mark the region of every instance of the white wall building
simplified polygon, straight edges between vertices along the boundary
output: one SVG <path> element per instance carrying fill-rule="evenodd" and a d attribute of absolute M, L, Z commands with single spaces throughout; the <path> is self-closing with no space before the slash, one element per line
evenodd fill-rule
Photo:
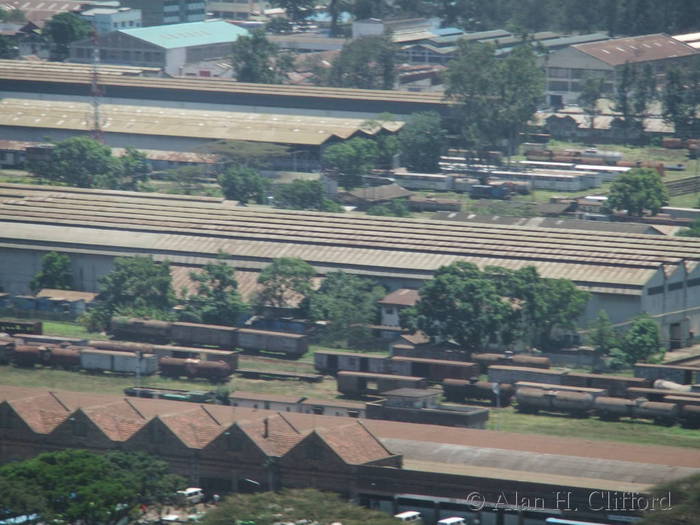
<path fill-rule="evenodd" d="M 99 35 L 122 29 L 138 28 L 142 26 L 142 17 L 140 9 L 132 9 L 127 7 L 113 8 L 106 8 L 102 7 L 89 9 L 81 13 L 80 16 L 94 27 L 96 31 Z"/>

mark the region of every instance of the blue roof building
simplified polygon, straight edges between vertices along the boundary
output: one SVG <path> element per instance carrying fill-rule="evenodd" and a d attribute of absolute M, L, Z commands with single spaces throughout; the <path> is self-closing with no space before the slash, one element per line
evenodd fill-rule
<path fill-rule="evenodd" d="M 98 38 L 101 63 L 162 68 L 164 72 L 170 75 L 181 75 L 185 65 L 225 59 L 231 54 L 231 44 L 240 37 L 250 35 L 247 30 L 224 21 L 219 20 L 124 29 L 111 32 Z M 93 40 L 89 38 L 72 43 L 69 48 L 70 52 L 69 61 L 88 63 L 92 61 Z M 200 76 L 212 76 L 204 73 Z"/>

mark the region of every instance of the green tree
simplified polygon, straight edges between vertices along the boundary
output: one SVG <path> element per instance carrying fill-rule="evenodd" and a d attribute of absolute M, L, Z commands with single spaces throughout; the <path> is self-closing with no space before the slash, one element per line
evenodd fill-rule
<path fill-rule="evenodd" d="M 635 168 L 617 178 L 611 185 L 606 206 L 613 210 L 626 210 L 628 215 L 640 217 L 647 211 L 652 215 L 656 215 L 662 207 L 668 204 L 668 192 L 666 187 L 663 183 L 660 176 L 656 170 L 647 168 Z"/>
<path fill-rule="evenodd" d="M 615 97 L 613 109 L 617 112 L 621 114 L 621 122 L 625 141 L 629 140 L 630 132 L 639 126 L 635 118 L 635 113 L 633 99 L 633 93 L 638 81 L 637 76 L 637 69 L 627 61 L 622 68 L 619 80 L 616 85 Z"/>
<path fill-rule="evenodd" d="M 16 59 L 19 53 L 18 48 L 15 42 L 11 37 L 4 35 L 0 35 L 0 59 Z"/>
<path fill-rule="evenodd" d="M 700 513 L 700 474 L 693 475 L 655 486 L 650 492 L 651 497 L 658 503 L 650 512 L 645 513 L 639 525 L 689 525 L 697 522 L 697 518 Z"/>
<path fill-rule="evenodd" d="M 494 283 L 483 274 L 474 264 L 462 261 L 458 261 L 450 265 L 439 268 L 432 279 L 426 282 L 419 291 L 420 299 L 414 307 L 404 309 L 401 316 L 401 324 L 406 328 L 422 331 L 433 339 L 444 340 L 453 340 L 469 351 L 482 350 L 490 340 L 498 337 L 506 322 L 512 318 L 512 305 L 507 299 L 500 295 Z"/>
<path fill-rule="evenodd" d="M 191 295 L 184 294 L 184 304 L 185 308 L 181 315 L 182 319 L 189 322 L 234 326 L 241 315 L 247 311 L 247 307 L 243 301 L 237 289 L 238 284 L 235 278 L 235 268 L 225 263 L 226 255 L 221 253 L 219 262 L 206 264 L 200 272 L 190 272 L 190 279 L 196 283 L 196 293 Z"/>
<path fill-rule="evenodd" d="M 140 184 L 147 183 L 149 175 L 151 171 L 149 163 L 146 156 L 143 152 L 131 147 L 127 147 L 124 155 L 120 158 L 122 175 L 123 179 L 120 185 L 121 189 L 134 191 L 138 189 Z"/>
<path fill-rule="evenodd" d="M 257 281 L 262 287 L 255 299 L 255 303 L 260 310 L 266 307 L 281 308 L 287 308 L 307 297 L 312 290 L 312 279 L 316 273 L 313 267 L 302 259 L 291 257 L 282 257 L 276 259 L 261 272 Z"/>
<path fill-rule="evenodd" d="M 206 145 L 206 152 L 217 155 L 222 159 L 222 164 L 226 167 L 236 167 L 240 166 L 254 168 L 260 168 L 267 165 L 271 159 L 286 157 L 289 155 L 289 147 L 277 144 L 243 141 L 236 141 L 222 140 Z"/>
<path fill-rule="evenodd" d="M 166 171 L 167 177 L 172 184 L 172 192 L 177 194 L 190 195 L 194 195 L 201 194 L 204 189 L 203 181 L 208 175 L 207 170 L 203 166 L 191 165 L 183 165 Z"/>
<path fill-rule="evenodd" d="M 377 144 L 371 140 L 357 137 L 352 139 L 327 147 L 322 154 L 322 160 L 325 166 L 335 171 L 339 174 L 339 184 L 348 190 L 361 185 L 362 181 L 362 176 L 366 174 L 371 170 L 375 163 L 379 154 Z"/>
<path fill-rule="evenodd" d="M 22 10 L 18 8 L 14 8 L 9 10 L 5 10 L 0 7 L 0 22 L 17 23 L 17 24 L 26 22 L 27 19 L 25 14 Z"/>
<path fill-rule="evenodd" d="M 636 318 L 632 323 L 630 327 L 624 334 L 620 343 L 620 348 L 626 357 L 629 365 L 638 362 L 645 362 L 663 351 L 660 338 L 659 328 L 656 322 L 646 315 L 643 315 Z"/>
<path fill-rule="evenodd" d="M 583 79 L 580 95 L 577 100 L 588 120 L 590 130 L 595 129 L 595 119 L 601 112 L 600 101 L 603 97 L 604 92 L 605 78 L 598 76 L 588 76 Z"/>
<path fill-rule="evenodd" d="M 122 170 L 122 163 L 113 156 L 110 148 L 88 137 L 74 137 L 60 142 L 56 144 L 51 154 L 50 161 L 43 161 L 35 162 L 29 165 L 29 170 L 42 179 L 84 188 L 118 188 Z"/>
<path fill-rule="evenodd" d="M 620 340 L 605 310 L 600 310 L 596 318 L 591 325 L 588 337 L 589 342 L 598 353 L 602 355 L 606 355 L 610 354 L 612 350 L 620 347 Z"/>
<path fill-rule="evenodd" d="M 141 503 L 153 503 L 154 498 L 160 499 L 183 486 L 182 478 L 168 475 L 166 463 L 143 454 L 135 455 L 127 453 L 109 453 L 102 455 L 82 450 L 65 450 L 43 454 L 28 460 L 7 464 L 0 468 L 0 480 L 15 486 L 31 486 L 30 494 L 40 502 L 38 509 L 44 522 L 81 523 L 88 525 L 111 525 L 134 514 Z M 17 512 L 25 511 L 20 505 Z"/>
<path fill-rule="evenodd" d="M 73 288 L 73 280 L 71 262 L 69 255 L 55 252 L 50 252 L 43 256 L 41 262 L 42 266 L 41 269 L 30 282 L 30 288 L 34 294 L 45 288 L 69 290 Z"/>
<path fill-rule="evenodd" d="M 402 162 L 409 170 L 424 173 L 436 173 L 440 171 L 439 160 L 446 148 L 446 134 L 442 127 L 440 116 L 434 112 L 413 114 L 398 134 Z"/>
<path fill-rule="evenodd" d="M 678 236 L 691 237 L 700 237 L 700 218 L 695 220 L 689 228 L 685 228 L 680 230 L 677 234 Z"/>
<path fill-rule="evenodd" d="M 327 273 L 326 277 L 318 290 L 310 294 L 305 306 L 309 313 L 310 318 L 316 321 L 328 321 L 324 336 L 327 340 L 347 344 L 352 347 L 363 346 L 370 336 L 368 325 L 378 322 L 379 310 L 378 302 L 386 293 L 385 289 L 368 279 L 340 271 Z"/>
<path fill-rule="evenodd" d="M 327 83 L 332 86 L 365 89 L 393 89 L 396 81 L 396 48 L 389 36 L 366 36 L 355 39 L 344 45 L 339 55 L 334 59 L 328 75 Z"/>
<path fill-rule="evenodd" d="M 507 144 L 509 153 L 513 152 L 519 136 L 526 128 L 544 95 L 544 74 L 538 65 L 534 49 L 529 45 L 518 45 L 506 58 L 497 58 L 495 45 L 460 41 L 454 59 L 448 63 L 446 75 L 446 96 L 456 104 L 456 118 L 462 122 L 464 138 L 470 147 L 482 148 L 488 145 L 495 145 L 504 140 Z"/>
<path fill-rule="evenodd" d="M 314 13 L 315 1 L 313 0 L 270 0 L 271 5 L 285 10 L 288 18 L 293 21 L 298 23 L 304 20 Z"/>
<path fill-rule="evenodd" d="M 336 493 L 322 492 L 312 489 L 292 489 L 279 492 L 267 492 L 247 495 L 237 494 L 224 499 L 217 507 L 209 511 L 202 521 L 202 525 L 230 525 L 234 523 L 254 523 L 258 525 L 270 525 L 281 522 L 298 522 L 302 520 L 315 523 L 325 523 L 341 522 L 345 525 L 393 525 L 397 521 L 388 514 L 349 503 L 343 500 Z"/>
<path fill-rule="evenodd" d="M 323 191 L 321 182 L 312 180 L 303 180 L 297 179 L 288 184 L 281 184 L 276 186 L 275 193 L 275 205 L 282 208 L 301 210 L 306 209 L 340 213 L 344 211 L 341 205 L 325 197 Z"/>
<path fill-rule="evenodd" d="M 74 13 L 63 12 L 55 15 L 48 21 L 43 30 L 43 34 L 47 35 L 52 44 L 52 51 L 53 57 L 59 60 L 65 59 L 68 55 L 68 45 L 72 42 L 86 38 L 91 35 L 93 30 L 91 25 Z"/>
<path fill-rule="evenodd" d="M 18 479 L 11 480 L 0 472 L 0 520 L 5 520 L 19 516 L 38 514 L 41 515 L 46 513 L 47 505 L 44 495 L 36 492 L 36 488 L 31 482 Z"/>
<path fill-rule="evenodd" d="M 411 213 L 404 200 L 393 200 L 387 204 L 381 205 L 375 205 L 369 208 L 366 213 L 369 215 L 380 216 L 410 217 Z"/>
<path fill-rule="evenodd" d="M 263 30 L 253 30 L 249 36 L 241 36 L 232 44 L 232 64 L 235 75 L 237 81 L 242 82 L 273 84 L 281 84 L 292 67 L 290 55 L 280 52 L 278 47 L 267 39 Z"/>
<path fill-rule="evenodd" d="M 676 136 L 684 138 L 697 136 L 700 131 L 700 120 L 698 116 L 700 109 L 700 60 L 696 60 L 695 66 L 684 69 L 674 68 L 668 71 L 665 84 L 661 93 L 664 120 L 674 126 Z"/>
<path fill-rule="evenodd" d="M 175 294 L 173 290 L 169 262 L 156 263 L 149 257 L 135 256 L 114 258 L 114 270 L 98 280 L 100 292 L 97 298 L 97 304 L 81 319 L 91 330 L 106 330 L 113 315 L 125 315 L 166 319 L 172 318 L 171 310 L 175 303 Z"/>
<path fill-rule="evenodd" d="M 230 200 L 236 200 L 244 204 L 251 201 L 259 204 L 263 204 L 267 202 L 267 197 L 270 190 L 270 184 L 268 180 L 260 175 L 257 171 L 251 168 L 243 166 L 232 166 L 218 177 L 218 181 L 226 198 Z"/>

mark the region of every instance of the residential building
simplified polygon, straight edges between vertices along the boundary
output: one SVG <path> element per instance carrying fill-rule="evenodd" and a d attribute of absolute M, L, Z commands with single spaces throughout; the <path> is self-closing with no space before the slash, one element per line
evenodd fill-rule
<path fill-rule="evenodd" d="M 381 325 L 397 327 L 400 326 L 400 313 L 403 309 L 414 306 L 417 302 L 419 298 L 418 290 L 401 288 L 389 294 L 378 301 L 381 309 Z"/>
<path fill-rule="evenodd" d="M 84 11 L 80 13 L 81 17 L 93 26 L 98 34 L 103 34 L 120 29 L 137 28 L 142 26 L 142 19 L 141 10 L 124 7 L 115 8 L 109 7 L 96 7 Z"/>
<path fill-rule="evenodd" d="M 183 23 L 204 21 L 206 17 L 206 11 L 205 0 L 122 0 L 123 6 L 142 10 L 142 23 L 144 27 L 171 24 L 179 24 Z"/>
<path fill-rule="evenodd" d="M 185 65 L 225 58 L 229 55 L 231 44 L 241 36 L 249 34 L 247 30 L 223 21 L 212 21 L 117 30 L 97 37 L 101 63 L 139 66 L 160 67 L 169 75 L 181 75 Z M 69 47 L 69 62 L 91 63 L 94 43 L 92 37 L 72 43 Z"/>
<path fill-rule="evenodd" d="M 257 0 L 207 0 L 206 9 L 213 17 L 218 18 L 237 20 L 247 20 L 252 16 L 262 14 L 268 6 L 268 2 Z"/>
<path fill-rule="evenodd" d="M 588 77 L 601 77 L 605 79 L 603 94 L 612 95 L 625 65 L 643 66 L 648 65 L 652 66 L 654 74 L 662 81 L 666 71 L 672 66 L 686 67 L 700 54 L 699 50 L 684 42 L 664 34 L 655 34 L 572 45 L 549 54 L 543 59 L 547 77 L 546 95 L 550 106 L 560 106 L 577 103 L 584 81 Z"/>

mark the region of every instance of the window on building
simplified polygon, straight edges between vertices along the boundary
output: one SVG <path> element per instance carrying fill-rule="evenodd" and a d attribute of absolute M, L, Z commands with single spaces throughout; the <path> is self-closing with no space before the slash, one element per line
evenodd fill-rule
<path fill-rule="evenodd" d="M 547 69 L 548 73 L 549 78 L 568 78 L 569 76 L 569 69 L 565 68 L 551 67 Z"/>
<path fill-rule="evenodd" d="M 568 82 L 562 81 L 551 81 L 549 82 L 548 83 L 548 89 L 552 91 L 568 91 Z"/>
<path fill-rule="evenodd" d="M 385 307 L 385 309 L 384 310 L 386 315 L 393 315 L 394 313 L 394 308 L 392 307 Z"/>

